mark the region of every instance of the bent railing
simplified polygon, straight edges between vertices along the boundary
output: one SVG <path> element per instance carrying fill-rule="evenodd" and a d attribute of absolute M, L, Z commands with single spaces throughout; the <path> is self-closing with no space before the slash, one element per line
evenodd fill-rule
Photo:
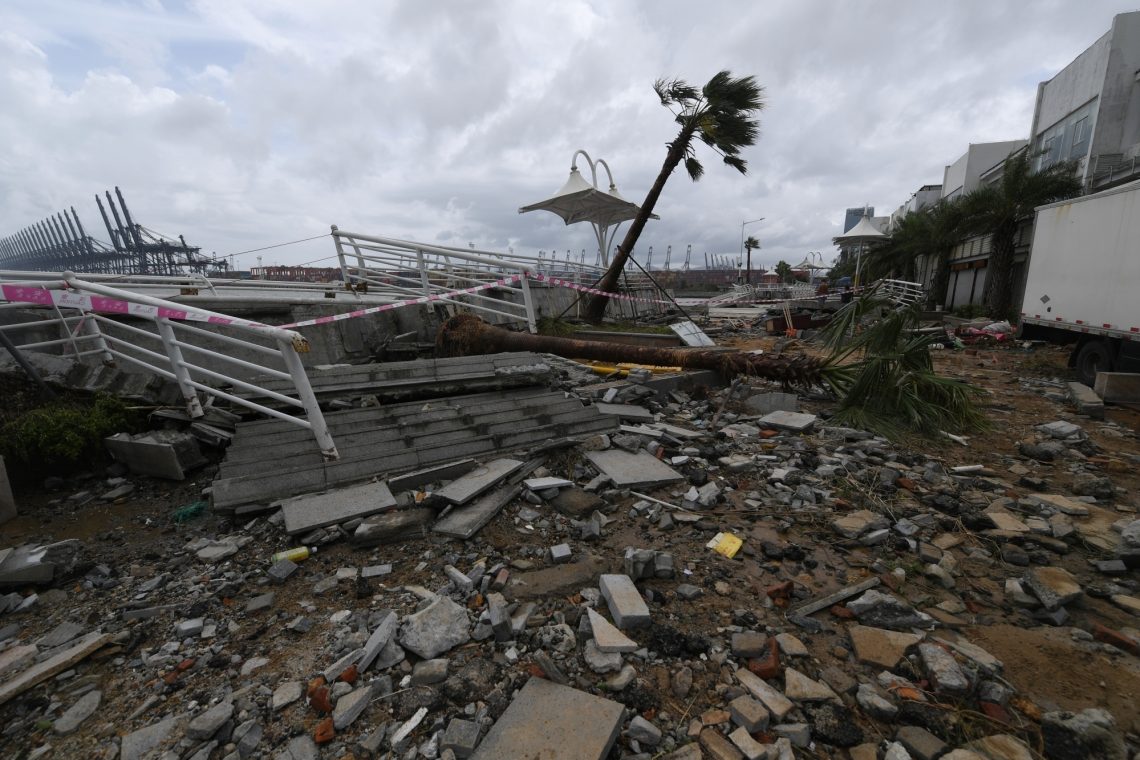
<path fill-rule="evenodd" d="M 204 412 L 199 394 L 206 394 L 310 430 L 325 459 L 332 460 L 339 456 L 298 354 L 309 351 L 308 340 L 296 332 L 237 318 L 88 281 L 68 272 L 55 281 L 0 281 L 0 310 L 38 308 L 48 313 L 47 318 L 0 325 L 9 338 L 33 328 L 55 327 L 61 337 L 44 340 L 11 341 L 20 350 L 54 350 L 79 358 L 97 355 L 108 366 L 123 362 L 177 383 L 191 418 L 200 418 Z M 281 403 L 294 413 L 267 407 L 229 392 L 219 386 L 255 391 Z M 292 396 L 258 387 L 255 379 L 262 375 L 290 382 L 296 394 Z M 195 326 L 194 322 L 213 325 L 214 331 Z M 152 324 L 153 331 L 139 325 Z"/>

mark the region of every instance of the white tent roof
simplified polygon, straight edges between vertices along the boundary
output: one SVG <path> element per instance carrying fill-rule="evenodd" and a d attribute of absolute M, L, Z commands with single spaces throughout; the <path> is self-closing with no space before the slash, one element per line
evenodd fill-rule
<path fill-rule="evenodd" d="M 869 217 L 864 216 L 860 220 L 850 231 L 832 239 L 836 244 L 845 243 L 872 242 L 886 239 L 890 237 L 882 232 L 872 224 Z"/>

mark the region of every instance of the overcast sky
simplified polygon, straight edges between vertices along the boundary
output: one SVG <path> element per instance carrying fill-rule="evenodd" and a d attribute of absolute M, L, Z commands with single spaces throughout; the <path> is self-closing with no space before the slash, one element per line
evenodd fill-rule
<path fill-rule="evenodd" d="M 638 245 L 638 259 L 652 244 L 656 269 L 670 244 L 676 268 L 691 243 L 695 266 L 705 254 L 739 251 L 742 221 L 765 217 L 745 231 L 761 240 L 760 263 L 799 262 L 811 250 L 833 258 L 845 208 L 866 203 L 887 214 L 923 184 L 941 182 L 943 168 L 976 143 L 1027 137 L 1038 82 L 1049 78 L 1109 29 L 1113 15 L 1134 8 L 1111 0 L 1036 2 L 993 0 L 909 0 L 621 1 L 182 0 L 3 0 L 0 17 L 0 237 L 73 205 L 91 234 L 107 239 L 92 196 L 118 184 L 139 223 L 221 255 L 327 233 L 331 224 L 355 232 L 504 251 L 597 251 L 587 225 L 568 227 L 548 212 L 518 215 L 517 208 L 553 194 L 567 178 L 571 156 L 578 147 L 609 162 L 622 195 L 639 203 L 658 172 L 675 125 L 652 91 L 655 78 L 680 78 L 699 86 L 719 69 L 755 76 L 767 93 L 760 140 L 744 153 L 750 171 L 743 177 L 702 147 L 707 175 L 695 184 L 681 171 L 672 176 Z M 262 252 L 264 263 L 297 264 L 327 257 L 334 252 L 328 237 Z M 237 257 L 239 269 L 256 265 L 256 253 Z"/>

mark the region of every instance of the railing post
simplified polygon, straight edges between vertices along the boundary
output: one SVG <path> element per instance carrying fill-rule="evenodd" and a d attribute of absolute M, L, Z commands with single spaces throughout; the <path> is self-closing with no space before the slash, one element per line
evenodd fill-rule
<path fill-rule="evenodd" d="M 330 433 L 302 363 L 293 344 L 282 339 L 277 339 L 279 350 L 287 370 L 291 376 L 298 395 L 298 400 L 302 402 L 310 428 L 321 450 L 322 455 L 327 462 L 339 459 L 339 454 Z"/>
<path fill-rule="evenodd" d="M 199 418 L 205 415 L 196 391 L 190 383 L 191 378 L 185 366 L 181 350 L 177 344 L 177 339 L 170 321 L 165 318 L 157 318 L 155 322 L 166 353 L 187 406 L 188 413 L 193 418 Z"/>
<path fill-rule="evenodd" d="M 332 224 L 331 229 L 331 233 L 337 253 L 338 260 L 341 268 L 343 281 L 346 287 L 350 287 L 350 274 L 349 276 L 345 255 L 339 234 L 338 226 Z"/>
<path fill-rule="evenodd" d="M 102 353 L 102 361 L 105 366 L 112 367 L 116 366 L 115 358 L 110 349 L 95 319 L 85 311 L 80 310 L 81 320 L 78 327 L 87 334 L 95 337 L 95 343 Z M 64 325 L 66 331 L 66 322 Z"/>
<path fill-rule="evenodd" d="M 524 304 L 529 333 L 537 334 L 537 330 L 533 300 L 533 296 L 529 286 L 529 278 L 526 272 L 522 272 L 520 283 Z"/>
<path fill-rule="evenodd" d="M 421 279 L 425 297 L 431 296 L 431 290 L 430 281 L 427 270 L 424 253 L 422 249 L 416 249 L 417 265 L 420 271 Z"/>

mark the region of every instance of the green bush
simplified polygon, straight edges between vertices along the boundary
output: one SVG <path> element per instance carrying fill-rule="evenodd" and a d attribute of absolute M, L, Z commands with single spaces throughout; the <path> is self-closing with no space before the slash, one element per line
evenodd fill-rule
<path fill-rule="evenodd" d="M 973 319 L 979 317 L 988 316 L 986 306 L 981 304 L 965 304 L 954 308 L 953 315 L 966 319 Z"/>
<path fill-rule="evenodd" d="M 70 466 L 106 456 L 102 441 L 106 436 L 136 429 L 138 422 L 136 416 L 117 398 L 99 394 L 88 406 L 74 401 L 57 401 L 28 411 L 0 427 L 0 448 L 11 472 L 33 477 L 61 466 Z"/>

